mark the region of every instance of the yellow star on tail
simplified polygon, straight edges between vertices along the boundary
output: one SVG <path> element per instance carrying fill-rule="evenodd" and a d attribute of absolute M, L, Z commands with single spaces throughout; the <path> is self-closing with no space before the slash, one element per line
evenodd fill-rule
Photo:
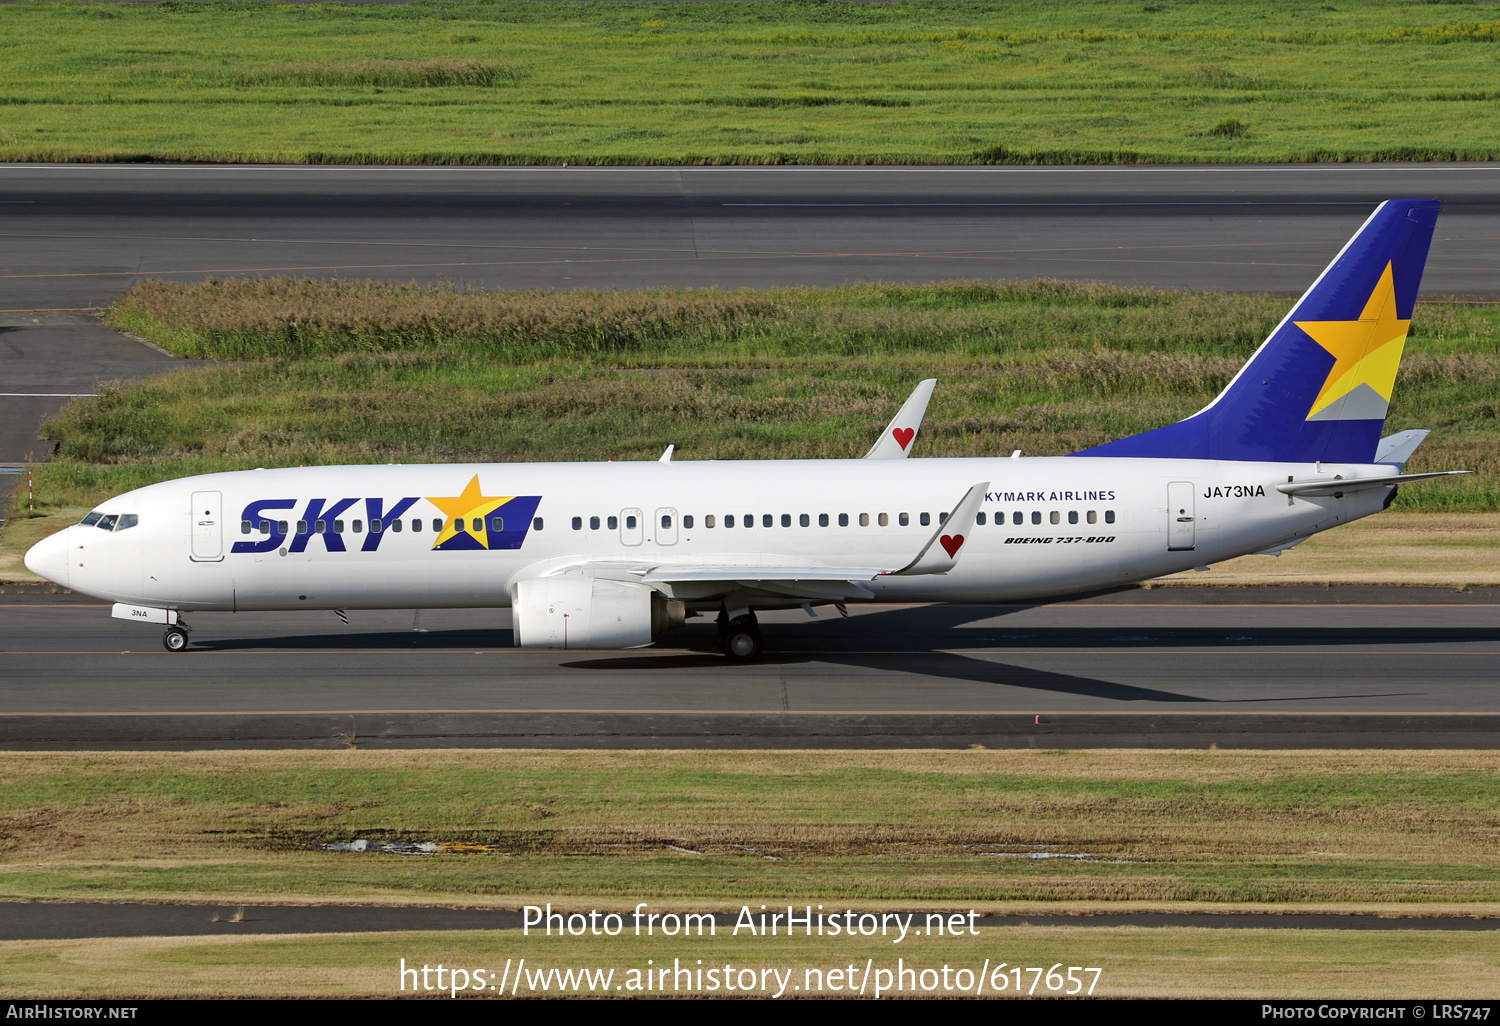
<path fill-rule="evenodd" d="M 460 495 L 455 497 L 427 497 L 429 501 L 446 515 L 444 526 L 433 545 L 434 549 L 442 547 L 444 543 L 461 533 L 468 533 L 484 548 L 488 548 L 489 513 L 509 501 L 514 496 L 494 497 L 484 496 L 476 474 Z M 467 520 L 464 532 L 457 531 L 455 521 L 460 518 Z M 474 530 L 472 522 L 476 518 L 481 521 L 479 530 Z"/>
<path fill-rule="evenodd" d="M 1358 319 L 1345 321 L 1298 321 L 1294 323 L 1334 357 L 1335 362 L 1307 415 L 1310 419 L 1363 384 L 1367 385 L 1385 401 L 1389 402 L 1409 326 L 1409 320 L 1397 319 L 1392 267 L 1389 261 Z"/>

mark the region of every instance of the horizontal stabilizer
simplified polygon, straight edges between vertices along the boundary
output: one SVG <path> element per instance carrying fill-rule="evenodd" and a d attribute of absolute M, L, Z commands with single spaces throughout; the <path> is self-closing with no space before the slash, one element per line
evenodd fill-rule
<path fill-rule="evenodd" d="M 1277 490 L 1292 496 L 1329 496 L 1380 487 L 1385 487 L 1418 481 L 1474 473 L 1471 471 L 1450 471 L 1366 478 L 1340 479 L 1323 479 L 1305 482 L 1290 482 L 1277 485 Z"/>

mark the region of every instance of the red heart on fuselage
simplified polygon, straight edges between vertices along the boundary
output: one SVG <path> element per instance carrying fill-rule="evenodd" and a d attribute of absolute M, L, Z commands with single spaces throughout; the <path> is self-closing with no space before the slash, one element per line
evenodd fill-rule
<path fill-rule="evenodd" d="M 951 536 L 947 535 L 940 536 L 940 543 L 951 559 L 965 542 L 965 537 L 962 535 Z"/>
<path fill-rule="evenodd" d="M 893 430 L 893 436 L 903 450 L 907 449 L 915 434 L 915 430 L 908 428 L 898 428 Z"/>

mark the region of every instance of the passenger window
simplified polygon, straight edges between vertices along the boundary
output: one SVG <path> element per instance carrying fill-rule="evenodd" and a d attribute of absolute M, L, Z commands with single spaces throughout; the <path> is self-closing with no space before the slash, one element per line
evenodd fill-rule
<path fill-rule="evenodd" d="M 868 527 L 870 523 L 869 514 L 867 513 L 861 513 L 859 516 L 859 526 L 864 527 Z"/>
<path fill-rule="evenodd" d="M 830 522 L 829 514 L 825 513 L 820 513 L 818 519 L 819 527 L 828 527 Z"/>
<path fill-rule="evenodd" d="M 910 517 L 908 513 L 903 512 L 898 515 L 898 522 L 900 526 L 909 526 L 910 522 Z"/>
<path fill-rule="evenodd" d="M 725 528 L 731 528 L 735 527 L 735 515 L 725 515 Z"/>
<path fill-rule="evenodd" d="M 252 531 L 252 524 L 250 520 L 242 520 L 241 527 L 241 531 L 243 535 L 249 535 Z"/>
<path fill-rule="evenodd" d="M 355 519 L 352 523 L 352 527 L 353 533 L 358 534 L 363 532 L 363 521 L 359 519 Z M 372 533 L 374 533 L 374 522 L 372 522 Z"/>
<path fill-rule="evenodd" d="M 535 517 L 533 520 L 533 528 L 538 531 L 543 530 L 544 524 L 543 518 L 539 517 Z"/>
<path fill-rule="evenodd" d="M 765 528 L 769 528 L 773 526 L 773 518 L 771 514 L 762 514 L 762 526 Z"/>
<path fill-rule="evenodd" d="M 694 517 L 691 515 L 685 515 L 683 518 L 683 528 L 690 530 L 694 528 Z"/>
<path fill-rule="evenodd" d="M 784 528 L 789 528 L 792 524 L 792 519 L 790 514 L 784 514 L 781 515 L 781 526 Z M 805 519 L 805 513 L 802 518 Z"/>
<path fill-rule="evenodd" d="M 878 516 L 878 526 L 884 527 L 888 525 L 889 521 L 888 514 L 882 512 Z"/>
<path fill-rule="evenodd" d="M 490 531 L 496 533 L 503 533 L 504 529 L 504 525 L 503 518 L 499 516 L 491 516 L 490 521 Z"/>
<path fill-rule="evenodd" d="M 91 526 L 97 522 L 102 516 L 99 512 L 95 511 L 87 514 L 80 522 L 81 526 Z"/>
<path fill-rule="evenodd" d="M 125 514 L 120 517 L 115 530 L 118 532 L 132 528 L 138 524 L 138 515 L 132 514 Z"/>
<path fill-rule="evenodd" d="M 1050 514 L 1050 523 L 1054 525 L 1060 523 L 1060 512 L 1053 510 Z"/>
<path fill-rule="evenodd" d="M 669 515 L 663 515 L 661 518 L 661 527 L 664 529 L 670 529 L 672 526 L 672 517 Z"/>
<path fill-rule="evenodd" d="M 716 519 L 715 515 L 705 515 L 705 527 L 711 529 L 716 526 Z"/>
<path fill-rule="evenodd" d="M 1115 513 L 1112 509 L 1105 512 L 1105 523 L 1111 524 L 1115 522 Z"/>
<path fill-rule="evenodd" d="M 982 512 L 979 512 L 976 517 L 976 523 L 981 526 L 986 523 L 986 513 Z"/>
<path fill-rule="evenodd" d="M 742 517 L 742 525 L 746 528 L 753 528 L 755 524 L 754 514 L 747 514 Z"/>
<path fill-rule="evenodd" d="M 106 515 L 95 525 L 100 529 L 107 531 L 112 531 L 119 515 Z"/>
<path fill-rule="evenodd" d="M 289 521 L 278 521 L 278 533 L 285 536 L 288 532 L 289 526 Z"/>
<path fill-rule="evenodd" d="M 434 533 L 442 533 L 444 521 L 438 518 L 432 518 L 432 529 Z"/>
<path fill-rule="evenodd" d="M 305 520 L 299 520 L 297 523 L 297 535 L 306 535 L 309 533 L 308 522 Z"/>
<path fill-rule="evenodd" d="M 847 527 L 849 524 L 849 515 L 846 513 L 840 513 L 838 516 L 838 523 L 840 527 Z"/>
<path fill-rule="evenodd" d="M 484 530 L 484 523 L 483 518 L 473 518 L 471 524 L 472 533 L 478 534 Z"/>
<path fill-rule="evenodd" d="M 261 520 L 259 524 L 259 530 L 262 535 L 270 535 L 270 522 L 267 520 Z"/>
<path fill-rule="evenodd" d="M 633 515 L 631 515 L 626 517 L 625 523 L 626 529 L 632 530 L 637 527 L 637 518 Z"/>
<path fill-rule="evenodd" d="M 1024 521 L 1024 514 L 1020 511 L 1014 511 L 1012 519 L 1012 523 L 1015 525 L 1022 525 Z"/>
<path fill-rule="evenodd" d="M 1068 520 L 1069 524 L 1077 524 L 1079 520 L 1077 511 L 1069 511 L 1068 516 Z"/>
<path fill-rule="evenodd" d="M 582 530 L 583 522 L 582 517 L 574 516 L 571 521 L 572 530 L 578 531 Z"/>
<path fill-rule="evenodd" d="M 810 526 L 810 515 L 805 513 L 799 515 L 799 525 L 802 527 L 806 527 Z"/>
<path fill-rule="evenodd" d="M 591 516 L 589 519 L 589 524 L 590 530 L 599 530 L 601 525 L 600 517 L 596 516 Z"/>
<path fill-rule="evenodd" d="M 466 524 L 464 518 L 455 518 L 453 522 L 453 530 L 457 533 L 465 533 L 466 529 Z"/>
<path fill-rule="evenodd" d="M 334 522 L 334 533 L 340 534 L 344 533 L 344 521 L 340 519 L 336 519 Z"/>
<path fill-rule="evenodd" d="M 921 526 L 929 526 L 931 518 L 929 512 L 922 512 L 919 516 L 919 522 Z"/>
<path fill-rule="evenodd" d="M 1097 523 L 1097 511 L 1091 510 L 1087 512 L 1087 523 L 1092 524 Z"/>
<path fill-rule="evenodd" d="M 606 523 L 608 529 L 612 531 L 618 528 L 618 517 L 612 515 L 607 517 Z"/>
<path fill-rule="evenodd" d="M 948 516 L 948 512 L 940 512 L 938 520 L 939 525 L 944 524 Z"/>
<path fill-rule="evenodd" d="M 319 534 L 323 534 L 327 532 L 327 521 L 320 519 L 315 522 L 314 527 L 315 532 Z"/>

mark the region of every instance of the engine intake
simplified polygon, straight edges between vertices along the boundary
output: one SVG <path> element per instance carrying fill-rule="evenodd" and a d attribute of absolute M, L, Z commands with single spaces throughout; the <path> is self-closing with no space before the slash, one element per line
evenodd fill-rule
<path fill-rule="evenodd" d="M 641 647 L 651 643 L 654 635 L 683 624 L 684 612 L 681 602 L 669 601 L 646 585 L 564 575 L 532 578 L 515 583 L 512 592 L 513 639 L 517 647 L 574 649 L 587 648 L 615 649 Z"/>

